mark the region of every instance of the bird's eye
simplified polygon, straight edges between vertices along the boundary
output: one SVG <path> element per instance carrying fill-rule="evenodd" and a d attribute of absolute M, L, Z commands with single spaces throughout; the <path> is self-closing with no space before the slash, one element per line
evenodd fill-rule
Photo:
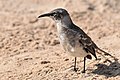
<path fill-rule="evenodd" d="M 53 15 L 55 16 L 53 17 L 59 18 L 61 16 L 57 13 Z"/>
<path fill-rule="evenodd" d="M 52 16 L 56 17 L 58 15 L 56 13 Z"/>
<path fill-rule="evenodd" d="M 53 14 L 55 15 L 53 15 L 55 19 L 61 19 L 62 18 L 62 14 L 61 14 L 57 12 L 55 13 Z"/>

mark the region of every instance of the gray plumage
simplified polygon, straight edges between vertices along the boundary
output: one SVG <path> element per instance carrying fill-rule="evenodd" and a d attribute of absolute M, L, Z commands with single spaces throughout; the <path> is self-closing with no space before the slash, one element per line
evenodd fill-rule
<path fill-rule="evenodd" d="M 39 18 L 48 16 L 48 17 L 52 18 L 55 22 L 57 26 L 58 38 L 59 36 L 60 43 L 63 47 L 66 52 L 67 50 L 67 53 L 75 57 L 75 63 L 74 70 L 77 71 L 76 68 L 76 57 L 84 57 L 84 68 L 83 72 L 85 73 L 85 62 L 86 58 L 90 59 L 92 58 L 91 55 L 93 55 L 96 59 L 97 61 L 96 50 L 96 49 L 101 50 L 99 51 L 103 51 L 97 47 L 97 46 L 85 32 L 73 23 L 70 17 L 68 12 L 64 9 L 60 8 L 57 9 L 56 9 L 52 11 L 49 13 L 43 14 L 38 17 Z"/>

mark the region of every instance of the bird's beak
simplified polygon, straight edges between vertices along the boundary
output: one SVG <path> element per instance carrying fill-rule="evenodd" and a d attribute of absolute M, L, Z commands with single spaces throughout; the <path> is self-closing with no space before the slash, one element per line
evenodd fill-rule
<path fill-rule="evenodd" d="M 48 13 L 42 14 L 39 16 L 38 17 L 38 18 L 45 17 L 49 17 L 53 15 L 55 13 L 50 12 L 52 13 Z"/>

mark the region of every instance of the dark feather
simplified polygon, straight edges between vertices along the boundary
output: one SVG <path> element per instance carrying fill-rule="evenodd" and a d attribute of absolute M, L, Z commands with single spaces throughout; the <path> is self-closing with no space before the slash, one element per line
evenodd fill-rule
<path fill-rule="evenodd" d="M 89 55 L 85 56 L 89 59 L 92 59 L 91 55 Z"/>
<path fill-rule="evenodd" d="M 95 48 L 92 41 L 89 37 L 85 36 L 82 38 L 80 38 L 79 42 L 82 44 L 85 50 L 85 51 L 89 52 L 97 59 L 96 53 L 95 52 Z"/>
<path fill-rule="evenodd" d="M 96 53 L 95 52 L 95 48 L 97 48 L 96 44 L 92 41 L 90 37 L 81 29 L 75 25 L 74 26 L 73 30 L 78 32 L 80 32 L 76 34 L 79 35 L 79 41 L 81 45 L 83 45 L 84 50 L 87 52 L 89 52 L 97 59 Z"/>
<path fill-rule="evenodd" d="M 73 25 L 68 27 L 71 29 L 64 28 L 64 31 L 66 31 L 68 35 L 70 40 L 72 40 L 76 35 L 78 37 L 75 37 L 79 39 L 80 46 L 81 44 L 83 48 L 87 53 L 90 52 L 97 60 L 97 57 L 95 51 L 95 49 L 98 47 L 96 45 L 91 39 L 83 30 L 76 26 L 77 25 L 71 24 Z M 69 36 L 70 35 L 72 36 Z M 70 41 L 70 42 L 71 42 L 72 41 Z"/>

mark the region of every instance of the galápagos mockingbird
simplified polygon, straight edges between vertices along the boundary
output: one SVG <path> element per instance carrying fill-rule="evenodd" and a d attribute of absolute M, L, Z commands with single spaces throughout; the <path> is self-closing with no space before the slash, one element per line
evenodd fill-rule
<path fill-rule="evenodd" d="M 96 52 L 98 52 L 98 50 L 105 53 L 106 54 L 111 56 L 110 54 L 105 52 L 99 48 L 97 46 L 85 32 L 73 23 L 68 12 L 64 9 L 60 8 L 58 8 L 51 11 L 51 12 L 40 15 L 38 18 L 45 17 L 49 17 L 51 18 L 56 22 L 57 26 L 58 35 L 60 42 L 61 45 L 63 46 L 64 50 L 68 52 L 69 55 L 70 53 L 70 55 L 75 57 L 75 61 L 74 70 L 77 71 L 76 66 L 76 57 L 84 57 L 84 68 L 82 72 L 85 73 L 85 64 L 86 58 L 91 59 L 92 59 L 91 55 L 93 55 L 96 59 L 97 60 Z"/>

